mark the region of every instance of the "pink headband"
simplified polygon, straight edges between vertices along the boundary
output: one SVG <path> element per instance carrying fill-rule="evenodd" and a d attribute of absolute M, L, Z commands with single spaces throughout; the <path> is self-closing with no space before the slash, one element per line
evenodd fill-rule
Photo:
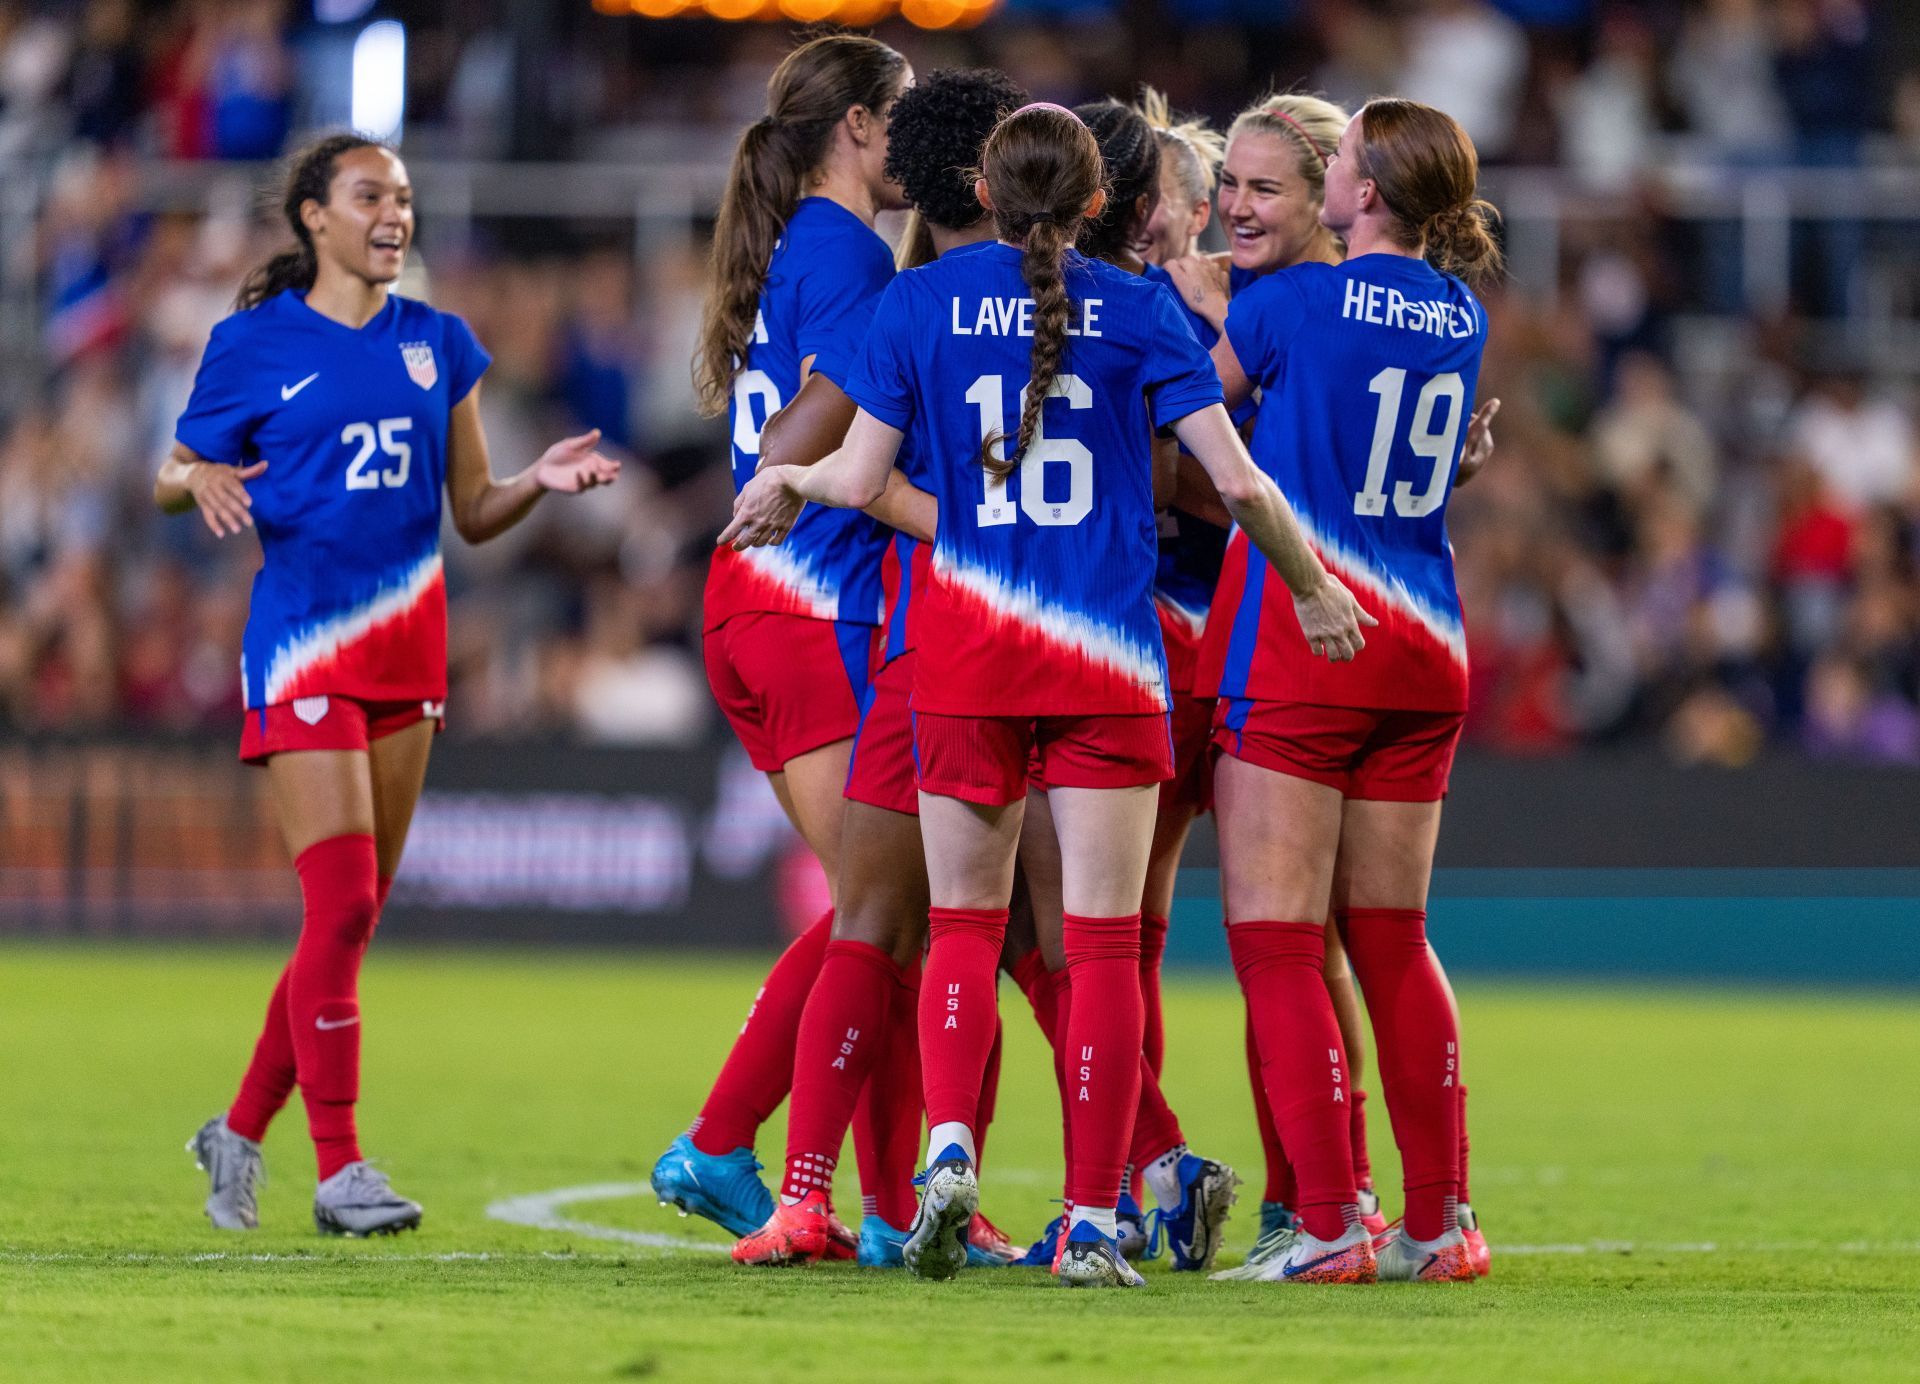
<path fill-rule="evenodd" d="M 1327 154 L 1318 141 L 1313 138 L 1297 120 L 1283 111 L 1273 108 L 1268 108 L 1268 113 L 1277 116 L 1295 128 L 1319 157 L 1324 165 L 1329 161 Z"/>
<path fill-rule="evenodd" d="M 1071 109 L 1056 103 L 1044 101 L 1037 101 L 1028 104 L 1012 112 L 1007 118 L 1011 119 L 1031 111 L 1047 110 L 1065 114 L 1084 126 L 1084 121 Z"/>

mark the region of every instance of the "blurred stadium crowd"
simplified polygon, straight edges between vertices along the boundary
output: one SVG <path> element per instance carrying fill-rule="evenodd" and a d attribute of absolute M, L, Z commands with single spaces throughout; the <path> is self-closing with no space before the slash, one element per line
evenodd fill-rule
<path fill-rule="evenodd" d="M 1500 751 L 1545 754 L 1592 742 L 1656 741 L 1684 760 L 1739 765 L 1768 746 L 1920 764 L 1920 463 L 1913 364 L 1878 350 L 1875 322 L 1910 318 L 1920 297 L 1920 28 L 1906 6 L 1837 1 L 1303 0 L 1247 6 L 1012 2 L 991 22 L 964 35 L 882 30 L 920 68 L 991 61 L 1043 96 L 1070 101 L 1153 83 L 1219 123 L 1270 86 L 1317 89 L 1349 105 L 1390 90 L 1448 108 L 1478 140 L 1496 200 L 1513 170 L 1550 170 L 1565 209 L 1547 281 L 1497 294 L 1482 393 L 1502 396 L 1496 462 L 1455 501 L 1453 528 L 1475 672 L 1471 737 Z M 435 160 L 722 158 L 791 32 L 780 26 L 605 17 L 581 5 L 94 1 L 0 5 L 0 161 L 31 233 L 3 248 L 13 284 L 0 415 L 0 729 L 232 731 L 251 548 L 152 510 L 149 486 L 206 339 L 245 269 L 276 243 L 235 177 L 192 214 L 160 208 L 141 189 L 155 160 L 265 160 L 306 129 L 347 119 L 341 64 L 356 25 L 387 15 L 408 25 L 406 151 L 422 184 Z M 496 357 L 482 397 L 497 472 L 519 469 L 558 433 L 595 425 L 639 462 L 616 489 L 547 512 L 484 551 L 449 542 L 454 734 L 559 734 L 635 743 L 697 740 L 712 723 L 696 643 L 705 551 L 727 508 L 723 434 L 694 416 L 687 376 L 701 282 L 692 237 L 634 252 L 633 231 L 556 215 L 439 239 L 425 217 L 420 244 L 431 297 L 468 318 Z M 1756 179 L 1795 169 L 1909 189 L 1914 216 L 1793 221 L 1786 296 L 1756 300 L 1739 220 L 1673 214 L 1652 171 L 1685 167 Z M 1719 353 L 1681 349 L 1683 322 L 1721 323 Z"/>

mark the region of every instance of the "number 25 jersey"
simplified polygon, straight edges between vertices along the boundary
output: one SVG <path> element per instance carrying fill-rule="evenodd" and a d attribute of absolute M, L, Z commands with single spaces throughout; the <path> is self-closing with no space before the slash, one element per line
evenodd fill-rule
<path fill-rule="evenodd" d="M 983 436 L 996 432 L 1015 440 L 1031 370 L 1033 302 L 1020 272 L 1021 250 L 992 242 L 960 249 L 896 278 L 882 297 L 848 393 L 870 415 L 906 433 L 940 505 L 931 574 L 915 614 L 919 635 L 913 706 L 925 713 L 984 716 L 1147 714 L 1167 709 L 1166 662 L 1151 594 L 1158 552 L 1149 459 L 1152 430 L 1222 400 L 1217 376 L 1165 287 L 1075 254 L 1068 255 L 1069 335 L 1064 358 L 1042 411 L 1043 421 L 1010 477 L 994 479 L 978 461 Z"/>
<path fill-rule="evenodd" d="M 491 361 L 463 320 L 394 293 L 365 326 L 354 329 L 316 312 L 290 289 L 216 325 L 176 432 L 177 440 L 209 461 L 238 465 L 266 460 L 267 470 L 247 484 L 264 560 L 254 584 L 241 661 L 246 706 L 252 709 L 325 693 L 369 700 L 441 700 L 446 690 L 446 604 L 439 543 L 450 412 L 471 390 Z"/>
<path fill-rule="evenodd" d="M 1467 705 L 1466 645 L 1444 514 L 1472 407 L 1486 334 L 1485 310 L 1462 283 L 1415 258 L 1371 253 L 1336 266 L 1310 264 L 1279 271 L 1247 284 L 1231 301 L 1225 332 L 1248 378 L 1264 391 L 1250 446 L 1252 457 L 1286 495 L 1310 544 L 1380 625 L 1365 630 L 1366 647 L 1353 662 L 1335 664 L 1314 656 L 1304 642 L 1287 588 L 1240 531 L 1233 535 L 1206 628 L 1195 690 L 1231 697 L 1393 710 L 1460 711 Z"/>

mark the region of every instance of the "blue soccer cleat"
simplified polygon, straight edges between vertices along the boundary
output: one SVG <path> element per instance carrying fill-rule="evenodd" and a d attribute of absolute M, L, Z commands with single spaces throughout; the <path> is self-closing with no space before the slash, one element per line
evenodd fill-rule
<path fill-rule="evenodd" d="M 1170 1249 L 1173 1271 L 1198 1272 L 1208 1270 L 1221 1244 L 1221 1233 L 1236 1197 L 1238 1178 L 1229 1166 L 1191 1154 L 1183 1155 L 1177 1170 L 1181 1189 L 1181 1200 L 1172 1211 L 1156 1210 L 1150 1254 L 1157 1252 L 1163 1237 Z"/>
<path fill-rule="evenodd" d="M 914 1181 L 922 1190 L 921 1200 L 901 1253 L 906 1267 L 920 1277 L 938 1280 L 951 1279 L 971 1261 L 967 1233 L 978 1206 L 978 1182 L 971 1162 L 958 1144 L 950 1144 Z"/>
<path fill-rule="evenodd" d="M 1143 1288 L 1147 1286 L 1143 1277 L 1129 1265 L 1121 1253 L 1116 1239 L 1106 1235 L 1089 1222 L 1081 1221 L 1073 1226 L 1067 1237 L 1058 1272 L 1061 1284 L 1071 1287 L 1115 1288 Z"/>
<path fill-rule="evenodd" d="M 897 1229 L 878 1215 L 868 1214 L 861 1221 L 856 1262 L 862 1267 L 879 1268 L 900 1268 L 905 1266 L 903 1252 L 909 1237 L 906 1231 Z M 968 1241 L 967 1249 L 967 1267 L 987 1268 L 1004 1266 L 1008 1261 Z"/>
<path fill-rule="evenodd" d="M 1067 1228 L 1065 1215 L 1056 1217 L 1048 1223 L 1039 1239 L 1015 1262 L 1015 1266 L 1027 1266 L 1053 1268 L 1058 1257 L 1061 1239 Z"/>
<path fill-rule="evenodd" d="M 703 1153 L 694 1146 L 689 1134 L 679 1136 L 656 1162 L 650 1176 L 651 1186 L 662 1204 L 675 1206 L 684 1215 L 698 1215 L 711 1221 L 740 1238 L 764 1226 L 774 1212 L 774 1199 L 757 1175 L 761 1167 L 750 1148 L 740 1147 L 722 1156 Z"/>
<path fill-rule="evenodd" d="M 1117 1241 L 1121 1254 L 1128 1258 L 1152 1258 L 1158 1250 L 1150 1245 L 1149 1218 L 1129 1191 L 1124 1189 L 1120 1192 L 1116 1209 Z"/>

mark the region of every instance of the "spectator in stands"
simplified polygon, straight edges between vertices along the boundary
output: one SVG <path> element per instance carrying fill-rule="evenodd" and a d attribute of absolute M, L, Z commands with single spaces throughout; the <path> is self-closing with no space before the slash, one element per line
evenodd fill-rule
<path fill-rule="evenodd" d="M 1789 424 L 1790 445 L 1806 458 L 1836 500 L 1856 511 L 1878 503 L 1906 501 L 1914 495 L 1917 480 L 1914 424 L 1909 410 L 1892 399 L 1870 394 L 1861 373 L 1851 371 L 1823 374 L 1797 408 Z"/>

